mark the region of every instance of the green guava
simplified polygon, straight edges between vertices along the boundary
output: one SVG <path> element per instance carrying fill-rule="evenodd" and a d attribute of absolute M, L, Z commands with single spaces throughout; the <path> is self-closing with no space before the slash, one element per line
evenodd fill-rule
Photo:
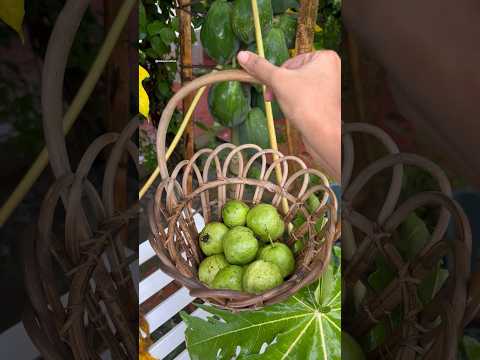
<path fill-rule="evenodd" d="M 259 294 L 283 284 L 283 279 L 280 268 L 276 265 L 262 260 L 256 260 L 247 267 L 243 276 L 243 290 L 249 293 Z"/>
<path fill-rule="evenodd" d="M 271 241 L 275 241 L 283 235 L 285 229 L 285 225 L 281 217 L 276 208 L 269 204 L 258 204 L 247 213 L 247 225 L 255 234 L 261 240 L 265 242 Z"/>
<path fill-rule="evenodd" d="M 236 265 L 229 265 L 218 272 L 212 283 L 212 287 L 216 289 L 227 289 L 231 290 L 242 291 L 243 287 L 242 286 L 242 280 L 244 271 L 243 267 Z"/>
<path fill-rule="evenodd" d="M 241 201 L 237 200 L 229 200 L 224 206 L 222 210 L 222 217 L 224 224 L 231 228 L 237 226 L 241 226 L 245 225 L 246 221 L 247 214 L 250 209 L 248 205 Z"/>
<path fill-rule="evenodd" d="M 278 242 L 267 246 L 260 251 L 259 259 L 275 264 L 279 267 L 284 278 L 293 273 L 295 269 L 295 259 L 292 252 L 288 246 L 283 243 Z"/>
<path fill-rule="evenodd" d="M 223 223 L 217 222 L 211 222 L 205 226 L 199 235 L 199 241 L 200 247 L 204 254 L 208 256 L 223 253 L 223 236 L 227 233 L 229 229 Z"/>
<path fill-rule="evenodd" d="M 209 286 L 210 286 L 218 272 L 229 265 L 224 255 L 220 254 L 216 254 L 218 255 L 213 255 L 205 259 L 200 263 L 198 273 L 200 281 L 204 283 Z"/>
<path fill-rule="evenodd" d="M 265 243 L 259 243 L 259 246 L 256 257 L 257 260 L 261 258 L 260 257 L 261 251 L 268 245 Z"/>
<path fill-rule="evenodd" d="M 229 230 L 225 235 L 223 239 L 224 252 L 226 258 L 230 264 L 239 265 L 244 265 L 252 261 L 255 257 L 257 253 L 259 245 L 251 229 L 241 226 L 237 226 Z"/>

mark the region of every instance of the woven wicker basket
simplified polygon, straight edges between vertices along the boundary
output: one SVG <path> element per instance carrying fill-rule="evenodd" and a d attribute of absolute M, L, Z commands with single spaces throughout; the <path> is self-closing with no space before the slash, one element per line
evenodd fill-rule
<path fill-rule="evenodd" d="M 380 129 L 366 124 L 353 123 L 345 125 L 342 131 L 342 140 L 344 160 L 342 172 L 342 183 L 344 190 L 342 201 L 342 219 L 343 227 L 342 242 L 344 294 L 348 305 L 352 297 L 360 299 L 355 306 L 344 305 L 342 312 L 343 328 L 358 339 L 365 339 L 368 334 L 379 325 L 384 324 L 386 337 L 378 344 L 368 352 L 368 359 L 455 359 L 462 328 L 467 300 L 467 282 L 470 268 L 471 234 L 468 220 L 460 207 L 451 197 L 452 192 L 448 179 L 440 168 L 430 161 L 413 154 L 400 153 L 392 139 Z M 437 209 L 438 213 L 431 236 L 412 258 L 407 258 L 400 248 L 399 226 L 416 210 L 425 207 Z M 354 160 L 353 133 L 359 133 L 375 138 L 383 144 L 388 154 L 368 165 L 353 178 Z M 436 180 L 439 190 L 418 193 L 406 199 L 400 198 L 404 166 L 414 166 L 427 172 Z M 391 169 L 391 180 L 384 190 L 375 182 L 374 193 L 385 196 L 381 207 L 367 216 L 357 201 L 361 193 L 365 193 L 369 183 L 382 178 L 386 169 Z M 423 281 L 434 272 L 441 261 L 448 266 L 448 276 L 429 300 L 419 298 L 419 290 Z M 395 275 L 385 288 L 380 290 L 372 288 L 368 278 L 377 268 L 376 261 L 380 254 Z M 373 203 L 368 197 L 365 203 Z M 447 232 L 450 223 L 452 232 Z"/>
<path fill-rule="evenodd" d="M 123 156 L 126 152 L 138 169 L 138 151 L 131 139 L 138 129 L 138 119 L 133 119 L 121 134 L 107 133 L 96 139 L 85 152 L 76 171 L 59 178 L 50 188 L 43 200 L 38 222 L 38 230 L 21 242 L 25 287 L 28 297 L 23 318 L 23 324 L 28 334 L 42 355 L 48 359 L 97 359 L 108 349 L 116 360 L 137 358 L 138 346 L 136 338 L 138 315 L 138 299 L 129 265 L 137 262 L 137 253 L 127 253 L 122 234 L 127 225 L 136 226 L 140 207 L 136 203 L 126 211 L 119 212 L 115 205 L 115 192 L 114 181 Z M 98 191 L 88 179 L 94 161 L 101 155 L 103 150 L 111 145 L 111 150 L 103 180 L 102 192 Z M 62 207 L 66 210 L 64 217 L 58 216 Z M 51 156 L 59 156 L 60 152 Z"/>
<path fill-rule="evenodd" d="M 256 308 L 282 301 L 319 277 L 329 260 L 333 243 L 340 235 L 340 227 L 337 218 L 337 201 L 325 176 L 318 170 L 308 169 L 302 160 L 293 156 L 286 156 L 272 149 L 264 150 L 255 145 L 244 145 L 237 147 L 231 144 L 224 144 L 214 149 L 204 149 L 197 152 L 191 159 L 180 162 L 170 174 L 165 159 L 165 136 L 169 121 L 177 104 L 192 91 L 217 82 L 232 80 L 255 83 L 254 79 L 242 71 L 232 70 L 210 74 L 196 79 L 177 92 L 163 112 L 157 134 L 157 150 L 159 167 L 163 180 L 158 187 L 149 212 L 152 234 L 151 243 L 159 258 L 161 269 L 188 288 L 192 296 L 201 298 L 221 307 L 236 310 Z M 240 199 L 251 205 L 266 201 L 276 207 L 282 215 L 286 224 L 290 223 L 297 213 L 303 214 L 307 220 L 301 227 L 289 233 L 286 243 L 291 246 L 297 239 L 306 238 L 304 250 L 297 255 L 295 272 L 279 287 L 258 295 L 235 291 L 210 289 L 198 280 L 197 269 L 203 258 L 198 242 L 198 233 L 193 219 L 196 214 L 201 215 L 205 223 L 219 220 L 222 207 L 228 199 Z M 321 192 L 321 206 L 310 215 L 305 206 L 306 200 L 311 194 Z M 323 215 L 328 220 L 319 235 L 315 232 L 314 224 Z M 282 168 L 282 179 L 279 186 L 272 179 L 276 165 Z M 255 162 L 260 165 L 260 176 L 253 178 L 249 177 L 249 171 Z M 309 187 L 310 174 L 321 178 L 321 184 Z M 292 162 L 298 171 L 289 175 L 289 166 Z M 269 164 L 269 160 L 274 154 L 279 158 Z M 282 205 L 286 200 L 288 211 Z"/>

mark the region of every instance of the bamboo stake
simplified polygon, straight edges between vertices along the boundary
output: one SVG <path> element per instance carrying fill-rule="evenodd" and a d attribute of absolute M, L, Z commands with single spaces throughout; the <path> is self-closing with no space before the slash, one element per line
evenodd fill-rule
<path fill-rule="evenodd" d="M 137 0 L 125 0 L 110 30 L 107 35 L 97 56 L 88 74 L 63 118 L 63 131 L 65 135 L 67 134 L 75 122 L 96 85 L 102 73 L 116 43 L 128 19 L 132 9 L 137 4 Z M 48 150 L 44 147 L 29 170 L 22 179 L 0 210 L 0 227 L 2 227 L 19 204 L 24 198 L 35 182 L 48 164 Z"/>
<path fill-rule="evenodd" d="M 206 89 L 206 87 L 201 87 L 197 92 L 193 99 L 191 104 L 172 142 L 167 150 L 166 155 L 166 159 L 168 160 L 177 145 L 183 134 L 186 128 L 201 97 Z M 139 200 L 143 197 L 153 183 L 160 174 L 158 166 L 146 182 L 141 189 L 139 193 Z"/>
<path fill-rule="evenodd" d="M 181 8 L 177 10 L 177 15 L 180 20 L 180 51 L 182 68 L 181 71 L 181 78 L 182 86 L 191 81 L 193 77 L 192 58 L 192 18 L 191 13 L 190 0 L 178 0 L 178 4 Z M 187 122 L 187 127 L 185 133 L 185 158 L 188 159 L 192 158 L 194 154 L 194 130 L 193 123 Z M 183 109 L 189 109 L 193 101 L 193 94 L 189 94 L 183 101 Z M 187 188 L 191 191 L 192 183 L 192 178 L 189 176 Z"/>
<path fill-rule="evenodd" d="M 265 55 L 263 41 L 262 32 L 259 15 L 257 0 L 251 0 L 253 17 L 255 29 L 255 33 L 258 52 L 258 55 L 263 58 L 265 58 Z M 267 122 L 267 128 L 268 128 L 270 144 L 272 149 L 278 151 L 278 145 L 276 137 L 275 127 L 273 117 L 272 105 L 270 101 L 264 100 Z M 277 182 L 280 186 L 282 179 L 282 173 L 280 164 L 278 164 L 275 169 L 275 171 Z M 289 211 L 288 203 L 286 198 L 282 198 L 282 204 L 283 210 L 285 214 Z M 274 161 L 278 160 L 278 154 L 273 154 Z M 265 99 L 266 88 L 263 84 L 263 93 Z"/>

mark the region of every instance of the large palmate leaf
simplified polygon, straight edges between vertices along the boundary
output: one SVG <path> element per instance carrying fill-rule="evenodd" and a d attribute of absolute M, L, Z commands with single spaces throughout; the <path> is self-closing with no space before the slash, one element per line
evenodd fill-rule
<path fill-rule="evenodd" d="M 303 289 L 286 301 L 257 311 L 249 311 L 234 313 L 209 306 L 198 305 L 215 316 L 203 320 L 183 313 L 182 317 L 187 324 L 186 337 L 187 346 L 192 360 L 216 359 L 221 360 L 229 360 L 233 359 L 244 360 L 316 360 L 327 359 L 332 360 L 341 358 L 341 273 L 338 259 L 334 258 L 331 264 L 320 279 L 311 285 Z"/>

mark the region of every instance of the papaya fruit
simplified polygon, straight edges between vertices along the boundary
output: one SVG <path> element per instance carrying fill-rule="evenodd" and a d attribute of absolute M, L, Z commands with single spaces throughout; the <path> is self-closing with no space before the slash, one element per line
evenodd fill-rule
<path fill-rule="evenodd" d="M 264 113 L 261 109 L 256 107 L 251 109 L 248 114 L 246 119 L 239 127 L 239 136 L 240 144 L 255 144 L 265 149 L 270 147 L 268 130 L 266 117 Z"/>
<path fill-rule="evenodd" d="M 235 56 L 239 48 L 239 42 L 234 33 L 232 27 L 231 17 L 232 9 L 232 5 L 225 0 L 215 0 L 212 4 L 203 23 L 200 36 L 202 45 L 208 56 L 220 64 L 226 64 Z"/>
<path fill-rule="evenodd" d="M 288 50 L 295 48 L 296 35 L 297 29 L 297 18 L 290 14 L 282 14 L 275 19 L 274 26 L 280 29 L 284 32 L 285 37 Z"/>
<path fill-rule="evenodd" d="M 251 100 L 250 90 L 245 87 L 238 81 L 228 81 L 215 84 L 209 90 L 208 98 L 209 110 L 215 120 L 224 126 L 231 127 L 240 125 L 246 118 L 251 108 L 250 104 Z"/>
<path fill-rule="evenodd" d="M 243 43 L 248 44 L 255 40 L 255 33 L 252 10 L 251 0 L 235 0 L 233 4 L 232 15 L 232 27 L 235 34 Z M 262 29 L 262 33 L 269 31 L 272 25 L 273 19 L 273 12 L 271 0 L 259 0 L 257 1 L 259 12 L 260 24 Z"/>
<path fill-rule="evenodd" d="M 282 65 L 285 61 L 289 59 L 289 53 L 284 33 L 280 28 L 273 28 L 263 36 L 264 48 L 265 53 L 265 57 L 268 61 L 277 66 Z M 257 46 L 254 42 L 247 48 L 251 51 L 257 53 Z"/>
<path fill-rule="evenodd" d="M 264 113 L 265 111 L 265 106 L 263 94 L 260 89 L 258 90 L 253 91 L 252 96 L 252 106 L 255 107 L 259 107 Z M 277 101 L 272 101 L 272 108 L 273 116 L 274 120 L 278 120 L 285 119 L 285 117 L 281 110 L 281 109 Z"/>

